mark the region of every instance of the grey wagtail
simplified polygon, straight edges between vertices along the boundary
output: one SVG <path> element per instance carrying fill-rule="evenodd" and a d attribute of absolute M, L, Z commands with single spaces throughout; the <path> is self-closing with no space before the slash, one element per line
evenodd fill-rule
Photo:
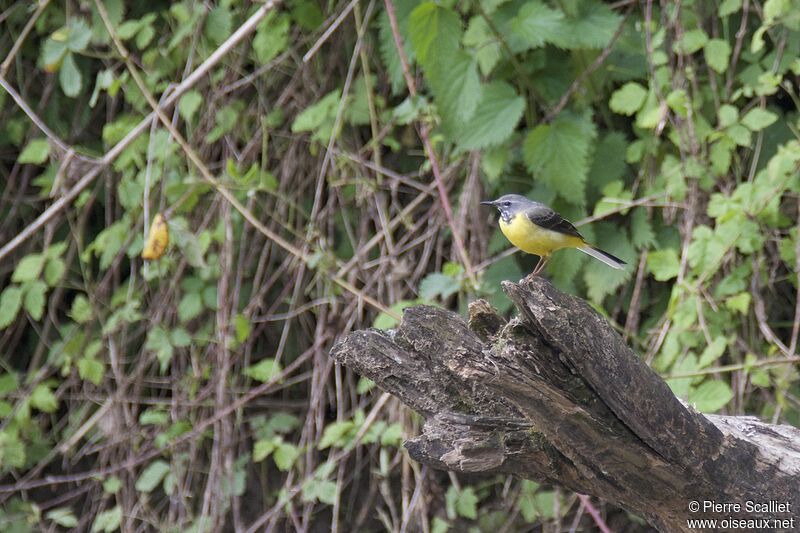
<path fill-rule="evenodd" d="M 551 253 L 562 248 L 576 248 L 615 269 L 624 269 L 625 262 L 615 256 L 590 245 L 586 241 L 571 223 L 549 207 L 516 194 L 507 194 L 494 201 L 484 201 L 480 204 L 496 207 L 500 213 L 499 225 L 502 232 L 513 245 L 527 253 L 538 255 L 540 259 L 531 275 L 535 276 L 542 271 Z"/>

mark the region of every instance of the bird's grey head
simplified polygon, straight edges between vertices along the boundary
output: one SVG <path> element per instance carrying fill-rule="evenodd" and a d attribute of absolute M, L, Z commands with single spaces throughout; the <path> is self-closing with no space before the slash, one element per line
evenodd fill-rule
<path fill-rule="evenodd" d="M 522 211 L 532 206 L 534 202 L 520 195 L 514 194 L 507 194 L 493 201 L 482 201 L 481 204 L 486 205 L 490 205 L 496 207 L 500 213 L 501 218 L 506 222 L 510 222 L 518 212 Z"/>

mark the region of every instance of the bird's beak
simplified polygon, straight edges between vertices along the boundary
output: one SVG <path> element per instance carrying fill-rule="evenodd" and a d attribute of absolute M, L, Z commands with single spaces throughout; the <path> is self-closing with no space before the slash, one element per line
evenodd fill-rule
<path fill-rule="evenodd" d="M 481 201 L 480 204 L 483 205 L 495 206 L 496 201 Z"/>

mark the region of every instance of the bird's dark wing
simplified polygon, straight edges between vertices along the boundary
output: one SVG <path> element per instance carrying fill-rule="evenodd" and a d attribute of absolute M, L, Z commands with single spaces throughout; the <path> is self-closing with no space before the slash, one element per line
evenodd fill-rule
<path fill-rule="evenodd" d="M 530 221 L 539 226 L 555 232 L 583 239 L 582 235 L 577 230 L 574 225 L 553 210 L 546 206 L 540 204 L 526 210 L 526 214 Z"/>

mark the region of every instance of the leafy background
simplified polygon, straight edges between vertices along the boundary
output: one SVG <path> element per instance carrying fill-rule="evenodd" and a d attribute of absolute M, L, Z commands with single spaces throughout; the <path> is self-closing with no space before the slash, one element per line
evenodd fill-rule
<path fill-rule="evenodd" d="M 598 501 L 516 478 L 474 478 L 434 471 L 409 460 L 400 443 L 421 424 L 414 414 L 326 356 L 334 341 L 358 327 L 393 327 L 402 308 L 422 302 L 464 311 L 470 300 L 486 296 L 500 311 L 511 312 L 498 283 L 530 272 L 536 259 L 513 254 L 479 201 L 512 191 L 543 200 L 580 225 L 586 238 L 629 262 L 628 271 L 614 271 L 571 250 L 556 254 L 545 272 L 560 289 L 586 297 L 677 393 L 702 411 L 757 415 L 767 421 L 798 425 L 798 276 L 800 8 L 796 0 L 651 2 L 581 0 L 355 1 L 288 0 L 270 9 L 251 2 L 40 2 L 7 3 L 0 11 L 0 214 L 0 242 L 9 243 L 60 197 L 69 201 L 0 262 L 0 522 L 8 530 L 176 531 L 259 530 L 509 531 L 568 528 L 646 529 L 641 519 Z M 156 212 L 167 213 L 172 244 L 161 260 L 140 260 L 147 228 Z M 216 52 L 222 59 L 187 88 L 179 85 Z M 253 15 L 259 22 L 239 43 L 227 39 Z M 148 113 L 164 102 L 163 121 Z M 174 107 L 168 95 L 181 88 Z"/>

